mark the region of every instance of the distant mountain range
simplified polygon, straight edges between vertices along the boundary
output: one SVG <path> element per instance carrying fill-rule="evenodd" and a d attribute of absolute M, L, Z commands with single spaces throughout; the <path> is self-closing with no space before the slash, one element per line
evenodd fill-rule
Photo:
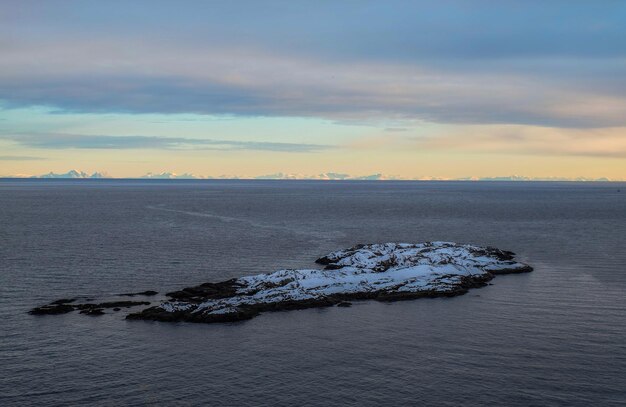
<path fill-rule="evenodd" d="M 418 177 L 410 178 L 386 175 L 380 173 L 358 176 L 342 173 L 328 172 L 315 175 L 309 175 L 293 173 L 284 173 L 280 172 L 276 173 L 258 176 L 250 177 L 231 175 L 209 176 L 196 175 L 188 173 L 178 174 L 171 172 L 154 173 L 150 172 L 142 176 L 129 178 L 154 179 L 246 179 L 271 180 L 325 180 L 329 181 L 344 180 L 370 180 L 374 181 L 395 180 L 445 181 L 566 181 L 575 181 L 579 182 L 594 181 L 625 181 L 623 180 L 612 180 L 605 177 L 599 178 L 578 177 L 574 178 L 560 177 L 532 177 L 512 175 L 513 176 L 489 177 L 470 177 L 452 178 L 430 177 Z M 81 171 L 75 170 L 71 170 L 65 173 L 57 173 L 51 172 L 37 176 L 21 175 L 5 176 L 5 178 L 30 178 L 53 179 L 94 179 L 113 178 L 105 172 L 95 172 L 91 174 Z"/>
<path fill-rule="evenodd" d="M 198 176 L 191 174 L 187 173 L 179 175 L 171 172 L 153 173 L 150 172 L 140 177 L 140 178 L 145 179 L 203 179 L 206 177 Z"/>
<path fill-rule="evenodd" d="M 561 181 L 592 182 L 599 182 L 620 181 L 618 180 L 612 180 L 608 178 L 604 177 L 599 178 L 577 177 L 573 178 L 563 177 L 537 177 L 515 176 L 505 176 L 503 177 L 473 177 L 459 178 L 455 180 L 464 181 Z"/>
<path fill-rule="evenodd" d="M 272 179 L 276 180 L 280 179 L 287 180 L 399 180 L 402 178 L 391 176 L 386 176 L 380 173 L 363 176 L 352 176 L 348 174 L 330 172 L 314 175 L 292 174 L 279 172 L 277 173 L 253 177 L 256 179 Z"/>
<path fill-rule="evenodd" d="M 95 172 L 93 174 L 89 174 L 82 171 L 71 170 L 66 173 L 59 174 L 51 172 L 50 173 L 37 176 L 32 176 L 29 178 L 44 178 L 67 179 L 82 179 L 86 178 L 93 179 L 108 178 L 112 178 L 105 173 Z"/>

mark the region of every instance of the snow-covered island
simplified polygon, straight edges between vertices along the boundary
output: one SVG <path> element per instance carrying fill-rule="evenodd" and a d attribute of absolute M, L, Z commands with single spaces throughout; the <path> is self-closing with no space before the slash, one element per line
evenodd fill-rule
<path fill-rule="evenodd" d="M 392 301 L 425 297 L 454 296 L 466 293 L 469 289 L 483 286 L 497 274 L 518 273 L 532 271 L 532 267 L 514 260 L 514 253 L 490 247 L 482 247 L 445 242 L 428 242 L 418 244 L 394 243 L 359 245 L 349 249 L 337 251 L 320 258 L 315 262 L 325 265 L 324 269 L 297 269 L 280 270 L 273 273 L 242 277 L 217 283 L 207 283 L 166 294 L 170 298 L 158 305 L 128 315 L 127 319 L 200 322 L 206 323 L 238 321 L 252 318 L 262 312 L 339 305 L 349 305 L 345 301 L 372 299 L 383 301 Z"/>

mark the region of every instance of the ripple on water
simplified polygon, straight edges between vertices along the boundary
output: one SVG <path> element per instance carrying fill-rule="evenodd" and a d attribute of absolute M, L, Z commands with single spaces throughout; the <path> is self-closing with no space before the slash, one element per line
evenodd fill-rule
<path fill-rule="evenodd" d="M 0 181 L 0 405 L 216 404 L 229 405 L 378 405 L 385 404 L 488 405 L 620 405 L 626 401 L 626 323 L 626 251 L 626 194 L 616 194 L 613 184 L 491 183 L 351 183 L 233 182 L 157 183 L 111 181 L 51 184 L 39 181 Z M 115 313 L 92 319 L 72 314 L 50 318 L 25 315 L 26 310 L 58 298 L 79 295 L 96 296 L 150 289 L 164 292 L 198 283 L 267 272 L 283 267 L 306 268 L 321 254 L 358 243 L 389 241 L 417 242 L 443 240 L 494 246 L 515 251 L 519 260 L 535 265 L 535 273 L 496 277 L 493 284 L 460 297 L 391 303 L 355 302 L 352 307 L 272 313 L 241 323 L 218 325 L 165 324 L 125 321 Z"/>

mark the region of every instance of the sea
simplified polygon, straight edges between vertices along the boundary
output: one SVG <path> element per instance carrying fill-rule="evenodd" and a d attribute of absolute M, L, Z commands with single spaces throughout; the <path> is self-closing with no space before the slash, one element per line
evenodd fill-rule
<path fill-rule="evenodd" d="M 626 183 L 528 182 L 478 182 L 202 180 L 70 180 L 0 179 L 0 406 L 410 406 L 626 406 Z M 392 302 L 354 301 L 353 306 L 265 313 L 249 321 L 220 324 L 169 323 L 125 320 L 126 309 L 101 316 L 84 316 L 75 312 L 57 316 L 29 316 L 29 309 L 57 299 L 79 296 L 99 300 L 134 291 L 155 290 L 161 294 L 188 286 L 288 268 L 315 268 L 315 259 L 329 252 L 361 243 L 447 241 L 498 247 L 515 252 L 518 260 L 534 266 L 533 273 L 498 276 L 489 285 L 457 297 Z"/>

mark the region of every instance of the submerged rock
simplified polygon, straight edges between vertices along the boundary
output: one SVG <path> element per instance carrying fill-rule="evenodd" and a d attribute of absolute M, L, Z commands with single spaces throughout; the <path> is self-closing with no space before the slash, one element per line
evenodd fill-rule
<path fill-rule="evenodd" d="M 103 308 L 110 308 L 119 309 L 119 307 L 131 307 L 143 305 L 150 305 L 150 302 L 144 301 L 118 301 L 98 303 L 84 303 L 76 304 L 74 303 L 75 299 L 69 300 L 62 299 L 51 302 L 50 304 L 34 308 L 29 311 L 29 314 L 34 315 L 48 315 L 63 314 L 71 312 L 79 309 L 81 314 L 94 315 L 104 315 Z"/>
<path fill-rule="evenodd" d="M 75 302 L 77 298 L 72 298 L 70 299 L 61 299 L 51 302 L 50 304 L 39 307 L 34 308 L 28 312 L 33 315 L 52 315 L 69 313 L 75 309 L 73 305 L 68 304 Z"/>
<path fill-rule="evenodd" d="M 91 316 L 98 316 L 103 315 L 105 314 L 103 309 L 99 308 L 88 308 L 80 311 L 81 314 L 83 314 Z"/>
<path fill-rule="evenodd" d="M 442 242 L 430 242 L 418 244 L 399 244 L 395 243 L 359 245 L 349 249 L 333 252 L 320 258 L 315 262 L 325 265 L 325 269 L 280 270 L 272 273 L 238 278 L 216 283 L 207 283 L 166 294 L 170 300 L 127 316 L 127 319 L 200 322 L 229 322 L 250 319 L 262 312 L 320 307 L 345 304 L 349 300 L 375 299 L 381 301 L 394 301 L 427 297 L 454 296 L 463 294 L 471 288 L 482 287 L 497 274 L 519 273 L 532 271 L 531 266 L 514 261 L 514 253 L 493 248 Z"/>
<path fill-rule="evenodd" d="M 106 302 L 95 304 L 78 304 L 74 306 L 80 309 L 89 308 L 109 308 L 126 307 L 130 307 L 142 305 L 148 305 L 151 303 L 147 301 L 115 301 L 111 302 Z"/>
<path fill-rule="evenodd" d="M 33 315 L 50 315 L 63 314 L 68 313 L 74 310 L 73 306 L 65 304 L 59 304 L 51 303 L 51 304 L 38 307 L 32 309 L 28 312 Z"/>
<path fill-rule="evenodd" d="M 76 301 L 78 299 L 74 298 L 70 298 L 72 299 L 60 299 L 52 302 L 51 304 L 54 305 L 58 305 L 71 303 Z"/>
<path fill-rule="evenodd" d="M 119 294 L 119 296 L 128 296 L 132 297 L 137 296 L 153 296 L 158 294 L 158 292 L 156 291 L 151 290 L 147 290 L 145 291 L 133 293 L 127 293 Z"/>

